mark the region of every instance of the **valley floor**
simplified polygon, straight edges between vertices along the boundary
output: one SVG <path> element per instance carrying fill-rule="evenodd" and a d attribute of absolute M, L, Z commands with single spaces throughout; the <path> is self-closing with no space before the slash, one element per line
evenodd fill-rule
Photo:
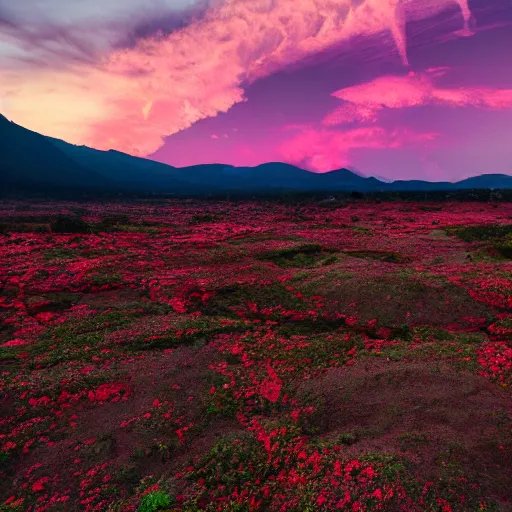
<path fill-rule="evenodd" d="M 156 204 L 0 203 L 0 511 L 320 511 L 324 510 L 371 511 L 512 511 L 512 260 L 512 203 L 378 203 L 362 201 L 292 206 L 268 202 L 225 202 L 169 201 Z"/>

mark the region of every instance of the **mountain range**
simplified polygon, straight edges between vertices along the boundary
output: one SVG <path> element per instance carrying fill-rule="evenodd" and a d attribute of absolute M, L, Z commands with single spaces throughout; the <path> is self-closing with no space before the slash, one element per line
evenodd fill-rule
<path fill-rule="evenodd" d="M 152 192 L 176 195 L 205 194 L 228 192 L 259 193 L 282 191 L 293 192 L 331 192 L 350 191 L 365 192 L 388 191 L 445 191 L 471 189 L 512 189 L 512 176 L 500 174 L 486 174 L 469 178 L 455 183 L 412 180 L 385 182 L 373 177 L 367 177 L 343 168 L 324 173 L 314 173 L 286 163 L 272 162 L 252 167 L 239 167 L 221 164 L 206 164 L 179 168 L 112 150 L 104 151 L 75 145 L 29 130 L 10 121 L 0 114 L 0 187 L 15 186 L 18 190 L 27 187 L 63 187 L 97 189 L 131 192 Z"/>

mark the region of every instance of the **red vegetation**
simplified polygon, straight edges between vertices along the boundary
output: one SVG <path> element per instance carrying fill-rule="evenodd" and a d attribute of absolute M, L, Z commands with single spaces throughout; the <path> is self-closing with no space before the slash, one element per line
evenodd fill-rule
<path fill-rule="evenodd" d="M 157 204 L 0 204 L 0 213 L 10 229 L 0 239 L 0 473 L 0 511 L 168 511 L 443 510 L 506 510 L 512 502 L 512 397 L 512 262 L 488 252 L 487 246 L 453 237 L 450 228 L 511 222 L 512 205 L 448 203 L 433 204 L 353 202 L 328 208 L 313 203 L 298 207 L 266 202 L 210 203 L 169 201 Z M 78 212 L 93 228 L 89 234 L 54 234 L 47 228 L 55 214 Z M 117 215 L 115 222 L 98 224 L 105 217 Z"/>

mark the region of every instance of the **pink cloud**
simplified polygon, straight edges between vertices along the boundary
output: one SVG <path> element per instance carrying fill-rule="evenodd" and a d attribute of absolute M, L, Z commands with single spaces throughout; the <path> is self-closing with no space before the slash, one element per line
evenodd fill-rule
<path fill-rule="evenodd" d="M 328 114 L 322 121 L 325 126 L 332 126 L 354 122 L 373 122 L 377 121 L 377 110 L 372 106 L 357 105 L 352 103 L 349 103 L 337 108 Z"/>
<path fill-rule="evenodd" d="M 286 162 L 304 166 L 312 170 L 322 172 L 350 165 L 351 161 L 351 151 L 358 148 L 375 149 L 394 149 L 409 145 L 419 144 L 426 147 L 438 136 L 433 133 L 416 133 L 405 129 L 389 131 L 379 127 L 373 126 L 359 128 L 342 132 L 325 129 L 308 128 L 282 144 L 278 150 Z"/>
<path fill-rule="evenodd" d="M 334 96 L 346 102 L 328 114 L 323 120 L 323 125 L 328 126 L 364 121 L 373 122 L 377 121 L 379 112 L 384 108 L 397 109 L 426 105 L 443 105 L 451 107 L 464 107 L 469 106 L 499 110 L 512 108 L 512 89 L 496 89 L 472 87 L 462 87 L 453 89 L 437 87 L 434 83 L 434 78 L 441 76 L 447 72 L 446 68 L 432 68 L 423 73 L 417 73 L 411 72 L 404 76 L 383 76 L 369 82 L 340 90 L 333 93 Z"/>
<path fill-rule="evenodd" d="M 384 107 L 393 108 L 400 108 L 418 105 L 423 103 L 428 96 L 431 88 L 431 83 L 428 77 L 412 72 L 405 76 L 384 76 L 367 83 L 343 89 L 334 93 L 333 96 L 355 105 L 375 109 Z"/>
<path fill-rule="evenodd" d="M 9 84 L 0 76 L 0 96 L 8 92 L 11 86 L 18 90 L 17 102 L 11 109 L 16 121 L 54 136 L 104 149 L 112 148 L 146 156 L 161 147 L 166 137 L 189 127 L 198 121 L 227 111 L 235 104 L 245 101 L 243 86 L 299 60 L 349 40 L 354 36 L 371 36 L 382 33 L 388 33 L 404 63 L 408 63 L 404 22 L 410 19 L 425 19 L 458 4 L 463 15 L 463 27 L 467 25 L 470 14 L 466 0 L 307 0 L 283 1 L 255 0 L 225 0 L 213 2 L 202 18 L 193 20 L 190 24 L 165 36 L 161 35 L 139 40 L 133 48 L 111 51 L 99 64 L 76 63 L 56 77 L 54 70 L 42 69 L 17 76 L 14 84 Z M 73 107 L 68 114 L 63 109 L 58 125 L 52 121 L 55 107 L 61 97 L 73 97 Z M 391 90 L 387 90 L 388 102 L 401 101 Z M 357 115 L 372 117 L 372 112 L 360 110 Z M 88 112 L 86 117 L 77 117 L 76 112 Z M 410 86 L 409 95 L 415 94 L 415 88 Z M 33 109 L 37 103 L 38 113 L 34 116 Z M 340 112 L 341 119 L 349 114 Z"/>

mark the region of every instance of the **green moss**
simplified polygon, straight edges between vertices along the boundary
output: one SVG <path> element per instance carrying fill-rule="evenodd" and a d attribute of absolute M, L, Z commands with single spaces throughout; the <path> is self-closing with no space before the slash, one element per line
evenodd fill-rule
<path fill-rule="evenodd" d="M 456 236 L 467 242 L 480 241 L 488 241 L 497 239 L 501 239 L 509 235 L 512 235 L 512 225 L 502 225 L 490 224 L 488 225 L 479 225 L 447 228 L 446 230 L 448 233 Z"/>
<path fill-rule="evenodd" d="M 251 312 L 248 310 L 248 303 L 253 303 L 257 304 L 258 309 L 271 308 L 281 306 L 285 309 L 292 310 L 302 310 L 309 309 L 308 305 L 293 294 L 282 285 L 278 283 L 274 283 L 269 285 L 255 284 L 256 285 L 235 284 L 229 285 L 212 290 L 214 295 L 204 304 L 198 302 L 197 307 L 204 315 L 215 316 L 221 316 L 238 318 L 237 311 L 242 310 L 248 316 L 262 316 Z"/>
<path fill-rule="evenodd" d="M 401 264 L 410 262 L 410 258 L 407 257 L 398 252 L 386 251 L 364 250 L 353 250 L 349 251 L 344 251 L 344 253 L 350 256 L 358 258 L 364 258 L 377 260 L 390 263 L 394 263 Z"/>
<path fill-rule="evenodd" d="M 476 225 L 472 226 L 448 228 L 447 231 L 448 234 L 454 235 L 467 242 L 482 242 L 483 246 L 488 252 L 495 253 L 507 259 L 512 259 L 512 225 L 504 225 L 491 224 L 487 225 Z"/>
<path fill-rule="evenodd" d="M 120 284 L 123 280 L 121 275 L 117 273 L 109 273 L 104 272 L 98 273 L 93 275 L 89 277 L 89 281 L 95 286 L 100 286 Z"/>
<path fill-rule="evenodd" d="M 320 244 L 313 243 L 311 244 L 305 244 L 293 247 L 273 250 L 257 255 L 257 259 L 266 261 L 270 261 L 282 268 L 289 268 L 312 267 L 320 263 L 324 265 L 333 264 L 336 260 L 331 256 L 326 256 L 330 251 L 322 247 Z"/>
<path fill-rule="evenodd" d="M 355 226 L 350 226 L 350 229 L 356 233 L 358 234 L 365 235 L 371 235 L 372 233 L 371 229 L 365 227 Z"/>
<path fill-rule="evenodd" d="M 142 498 L 139 506 L 136 512 L 154 512 L 166 509 L 166 508 L 171 506 L 173 503 L 171 496 L 167 493 L 163 491 L 153 491 Z"/>

